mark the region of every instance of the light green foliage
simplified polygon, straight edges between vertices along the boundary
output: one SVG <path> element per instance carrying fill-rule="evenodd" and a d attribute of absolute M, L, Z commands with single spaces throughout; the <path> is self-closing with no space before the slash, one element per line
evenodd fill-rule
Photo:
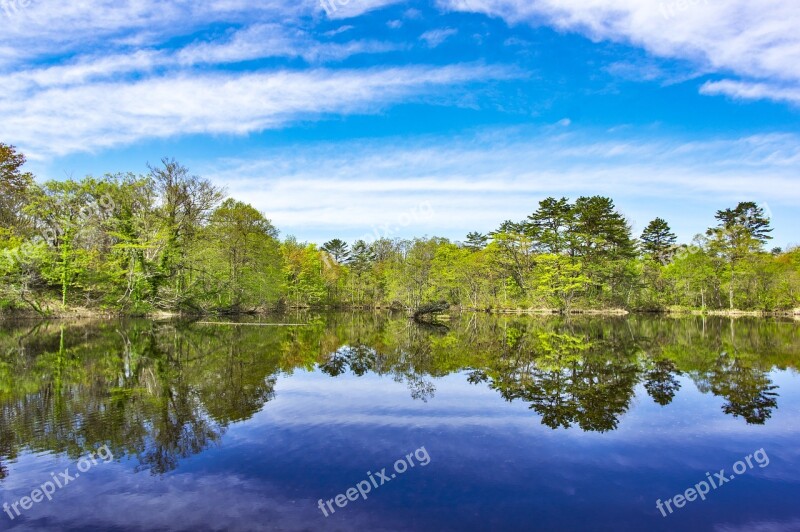
<path fill-rule="evenodd" d="M 785 310 L 800 307 L 800 251 L 764 250 L 772 227 L 762 208 L 749 201 L 716 213 L 718 223 L 688 246 L 678 244 L 667 222 L 657 217 L 635 242 L 630 225 L 609 197 L 545 198 L 523 222 L 505 221 L 489 235 L 471 231 L 463 244 L 438 237 L 351 242 L 335 237 L 320 247 L 290 237 L 279 243 L 277 230 L 264 215 L 246 203 L 226 198 L 223 191 L 173 160 L 164 159 L 146 175 L 121 174 L 37 184 L 21 169 L 26 159 L 12 147 L 0 144 L 1 193 L 0 213 L 0 309 L 30 308 L 42 313 L 65 307 L 90 307 L 135 314 L 159 309 L 194 313 L 259 311 L 282 305 L 416 308 L 426 303 L 444 300 L 455 308 L 483 310 L 488 309 L 544 308 L 564 312 L 577 309 L 622 308 L 633 310 L 663 310 L 676 307 L 698 309 Z"/>
<path fill-rule="evenodd" d="M 281 246 L 284 264 L 284 273 L 288 291 L 286 295 L 289 303 L 299 306 L 306 306 L 319 304 L 325 301 L 326 292 L 325 281 L 323 277 L 323 273 L 325 266 L 322 255 L 315 245 L 299 243 L 291 236 Z"/>
<path fill-rule="evenodd" d="M 210 242 L 210 247 L 200 252 L 209 254 L 205 259 L 209 265 L 209 273 L 213 280 L 207 294 L 217 291 L 216 308 L 233 311 L 252 310 L 269 307 L 277 301 L 283 292 L 282 263 L 277 230 L 260 212 L 248 205 L 228 198 L 212 215 L 201 241 Z"/>

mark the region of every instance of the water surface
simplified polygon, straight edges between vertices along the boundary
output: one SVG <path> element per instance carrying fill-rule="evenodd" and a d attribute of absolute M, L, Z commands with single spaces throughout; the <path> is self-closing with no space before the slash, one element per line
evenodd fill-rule
<path fill-rule="evenodd" d="M 82 475 L 27 510 L 0 514 L 0 530 L 800 530 L 800 378 L 800 336 L 796 323 L 773 320 L 633 317 L 572 319 L 467 315 L 437 327 L 421 327 L 400 316 L 340 313 L 273 317 L 256 320 L 273 326 L 141 321 L 22 323 L 0 325 L 0 499 L 10 506 L 67 469 L 74 474 L 87 452 L 106 449 Z M 723 469 L 732 476 L 734 463 L 750 456 L 751 467 L 706 496 L 663 516 L 655 504 L 680 494 Z M 332 512 L 319 507 L 363 481 L 369 484 L 384 467 L 389 481 Z M 394 464 L 410 456 L 416 465 L 396 474 Z"/>

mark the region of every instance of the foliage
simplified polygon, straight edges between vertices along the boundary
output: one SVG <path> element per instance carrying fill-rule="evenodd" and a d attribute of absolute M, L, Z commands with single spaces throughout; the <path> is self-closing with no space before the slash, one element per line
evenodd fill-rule
<path fill-rule="evenodd" d="M 137 314 L 155 310 L 233 313 L 259 311 L 282 305 L 416 308 L 426 302 L 444 300 L 456 309 L 537 308 L 565 312 L 577 309 L 620 308 L 652 311 L 673 308 L 765 310 L 786 310 L 800 307 L 800 265 L 798 249 L 765 251 L 772 229 L 763 209 L 750 201 L 716 212 L 717 224 L 688 245 L 677 245 L 674 233 L 661 217 L 650 222 L 636 242 L 628 222 L 609 197 L 545 198 L 525 221 L 505 221 L 492 233 L 470 232 L 463 243 L 437 237 L 352 242 L 335 237 L 320 247 L 288 237 L 279 242 L 277 230 L 263 213 L 243 202 L 225 197 L 224 191 L 171 159 L 164 159 L 146 175 L 121 174 L 37 183 L 21 169 L 26 159 L 11 146 L 0 144 L 1 199 L 0 204 L 0 309 L 27 308 L 46 313 L 54 307 L 86 307 Z"/>

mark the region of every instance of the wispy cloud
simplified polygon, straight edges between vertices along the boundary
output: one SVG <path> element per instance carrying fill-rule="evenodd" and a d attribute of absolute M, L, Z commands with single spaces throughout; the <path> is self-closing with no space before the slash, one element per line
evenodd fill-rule
<path fill-rule="evenodd" d="M 329 113 L 344 114 L 373 113 L 392 103 L 414 100 L 437 87 L 460 85 L 480 80 L 505 78 L 515 75 L 504 68 L 475 65 L 453 65 L 442 67 L 417 66 L 360 70 L 340 70 L 318 69 L 295 71 L 191 73 L 149 77 L 138 81 L 102 81 L 70 86 L 49 87 L 18 99 L 14 93 L 0 97 L 0 138 L 12 138 L 22 146 L 35 154 L 63 154 L 120 145 L 148 138 L 162 138 L 191 134 L 229 134 L 240 135 L 277 127 L 298 119 L 319 117 Z"/>
<path fill-rule="evenodd" d="M 740 100 L 752 100 L 769 99 L 786 102 L 795 105 L 800 106 L 800 85 L 794 86 L 790 86 L 775 84 L 743 81 L 725 80 L 713 82 L 706 82 L 701 88 L 701 93 L 711 95 L 725 95 Z"/>
<path fill-rule="evenodd" d="M 186 35 L 196 29 L 216 23 L 235 24 L 247 24 L 260 20 L 279 20 L 291 25 L 295 21 L 313 11 L 317 5 L 311 0 L 300 0 L 288 3 L 278 0 L 266 0 L 255 3 L 238 0 L 207 0 L 199 2 L 191 0 L 177 0 L 165 3 L 154 0 L 88 0 L 79 2 L 56 3 L 52 2 L 32 2 L 13 16 L 4 18 L 3 30 L 0 34 L 0 49 L 8 52 L 0 55 L 7 62 L 19 62 L 44 55 L 72 53 L 102 42 L 102 49 L 128 46 L 143 47 L 161 43 L 172 37 Z"/>
<path fill-rule="evenodd" d="M 458 30 L 451 28 L 446 28 L 442 29 L 438 29 L 425 32 L 420 36 L 420 40 L 426 42 L 427 46 L 431 48 L 437 47 L 443 43 L 449 38 L 457 34 Z"/>
<path fill-rule="evenodd" d="M 502 18 L 512 24 L 550 25 L 562 31 L 578 32 L 593 39 L 627 43 L 643 48 L 657 57 L 691 61 L 699 71 L 734 75 L 745 79 L 750 86 L 749 97 L 754 97 L 796 102 L 795 92 L 800 85 L 800 35 L 796 28 L 800 27 L 800 11 L 795 4 L 781 0 L 737 0 L 696 2 L 624 0 L 541 0 L 534 2 L 527 0 L 439 0 L 439 5 L 446 9 L 481 13 Z M 738 92 L 729 85 L 716 85 L 718 91 Z"/>
<path fill-rule="evenodd" d="M 658 138 L 645 131 L 628 131 L 624 134 L 604 132 L 607 140 L 596 141 L 598 132 L 566 130 L 558 125 L 534 131 L 501 129 L 456 139 L 429 136 L 412 141 L 391 138 L 389 142 L 323 144 L 289 151 L 294 155 L 272 153 L 237 161 L 224 161 L 224 167 L 208 167 L 203 172 L 229 187 L 231 193 L 255 204 L 286 231 L 324 238 L 335 233 L 356 237 L 397 220 L 423 200 L 432 203 L 433 219 L 406 228 L 409 234 L 435 234 L 459 238 L 465 227 L 486 231 L 495 229 L 501 220 L 523 218 L 533 210 L 537 201 L 549 195 L 606 194 L 616 198 L 638 229 L 656 215 L 682 214 L 672 220 L 684 239 L 705 228 L 715 210 L 739 200 L 769 201 L 779 216 L 788 212 L 800 205 L 800 192 L 794 184 L 800 165 L 800 138 L 794 135 L 768 135 L 706 140 Z M 653 208 L 652 203 L 663 203 L 664 213 Z"/>

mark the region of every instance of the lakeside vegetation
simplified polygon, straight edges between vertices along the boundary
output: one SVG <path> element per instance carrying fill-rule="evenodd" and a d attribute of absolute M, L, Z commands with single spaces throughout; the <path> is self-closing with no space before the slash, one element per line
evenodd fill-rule
<path fill-rule="evenodd" d="M 656 217 L 640 235 L 633 235 L 630 224 L 607 197 L 546 198 L 522 221 L 504 221 L 492 234 L 469 233 L 462 243 L 436 237 L 348 242 L 335 238 L 321 246 L 281 236 L 269 219 L 252 206 L 225 196 L 225 191 L 167 158 L 144 175 L 121 174 L 39 183 L 22 169 L 26 158 L 12 146 L 0 144 L 0 312 L 34 311 L 44 316 L 75 308 L 114 313 L 143 314 L 158 312 L 207 313 L 242 313 L 289 307 L 341 307 L 414 309 L 427 302 L 444 301 L 456 307 L 479 310 L 542 309 L 557 311 L 620 309 L 635 311 L 697 310 L 790 311 L 800 306 L 800 249 L 769 249 L 771 223 L 761 207 L 750 201 L 716 212 L 717 225 L 703 230 L 691 243 L 679 244 L 667 221 Z"/>

